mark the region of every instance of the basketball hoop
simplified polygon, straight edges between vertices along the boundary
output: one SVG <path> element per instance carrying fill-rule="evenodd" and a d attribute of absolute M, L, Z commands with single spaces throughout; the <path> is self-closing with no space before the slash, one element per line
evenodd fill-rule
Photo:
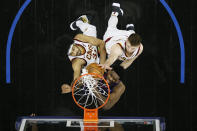
<path fill-rule="evenodd" d="M 72 96 L 75 102 L 78 106 L 84 110 L 84 117 L 83 122 L 84 120 L 84 126 L 96 126 L 98 121 L 98 109 L 102 108 L 107 102 L 110 96 L 110 89 L 108 84 L 106 80 L 101 76 L 97 74 L 93 73 L 82 74 L 77 80 L 76 79 L 72 87 Z M 88 131 L 90 127 L 86 127 L 88 128 L 83 128 L 87 131 Z M 91 128 L 93 128 L 97 130 L 97 128 L 93 127 Z"/>

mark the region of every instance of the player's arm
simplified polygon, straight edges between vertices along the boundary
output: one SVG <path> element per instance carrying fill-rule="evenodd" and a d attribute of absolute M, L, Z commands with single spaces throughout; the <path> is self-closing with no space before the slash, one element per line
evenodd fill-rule
<path fill-rule="evenodd" d="M 125 86 L 122 82 L 121 80 L 118 85 L 114 87 L 113 91 L 110 95 L 110 97 L 106 105 L 103 106 L 104 111 L 105 110 L 109 110 L 110 109 L 117 103 L 124 92 L 125 90 Z"/>
<path fill-rule="evenodd" d="M 80 40 L 84 42 L 86 42 L 98 47 L 98 50 L 100 54 L 100 63 L 103 64 L 104 64 L 104 63 L 106 59 L 106 54 L 105 45 L 104 41 L 95 37 L 85 35 L 81 34 L 77 34 L 74 38 L 75 39 Z"/>
<path fill-rule="evenodd" d="M 106 60 L 106 52 L 105 45 L 104 41 L 100 40 L 99 39 L 99 43 L 100 43 L 98 47 L 98 51 L 100 55 L 100 64 L 104 64 Z"/>
<path fill-rule="evenodd" d="M 114 44 L 110 50 L 110 54 L 104 65 L 104 66 L 109 67 L 115 62 L 122 53 L 123 52 L 121 47 L 119 46 L 121 45 L 116 44 L 115 45 Z"/>
<path fill-rule="evenodd" d="M 74 72 L 73 76 L 73 80 L 71 84 L 70 85 L 68 84 L 63 84 L 61 87 L 61 92 L 62 94 L 69 93 L 72 91 L 72 86 L 76 79 L 80 76 L 81 72 L 82 66 L 86 64 L 85 60 L 78 58 L 77 58 L 73 60 L 72 63 L 72 67 Z"/>
<path fill-rule="evenodd" d="M 77 58 L 73 60 L 72 63 L 72 67 L 74 72 L 73 79 L 74 80 L 75 80 L 80 76 L 82 68 L 82 66 L 86 64 L 85 60 Z"/>
<path fill-rule="evenodd" d="M 138 54 L 138 55 L 137 55 L 131 59 L 127 60 L 126 60 L 119 65 L 121 66 L 125 69 L 127 69 L 133 62 L 142 52 L 143 50 L 143 45 L 140 46 L 140 50 Z"/>

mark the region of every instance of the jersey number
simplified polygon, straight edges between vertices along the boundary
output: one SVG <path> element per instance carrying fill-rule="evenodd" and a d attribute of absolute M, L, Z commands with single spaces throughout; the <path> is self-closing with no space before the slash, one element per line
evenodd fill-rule
<path fill-rule="evenodd" d="M 90 59 L 94 58 L 92 59 L 97 59 L 97 54 L 94 52 L 98 52 L 91 46 L 93 45 L 88 45 L 88 49 L 87 53 L 86 58 L 90 60 Z M 93 52 L 93 50 L 94 50 L 94 51 Z"/>

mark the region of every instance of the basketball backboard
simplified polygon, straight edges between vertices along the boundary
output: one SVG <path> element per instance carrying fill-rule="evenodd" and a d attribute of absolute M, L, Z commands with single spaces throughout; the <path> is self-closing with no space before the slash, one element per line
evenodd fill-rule
<path fill-rule="evenodd" d="M 81 117 L 74 117 L 54 116 L 42 116 L 28 117 L 24 116 L 17 119 L 16 124 L 16 129 L 19 131 L 70 131 L 165 131 L 165 122 L 164 118 L 158 117 L 99 117 L 98 122 L 87 122 L 89 123 L 84 122 L 83 118 Z"/>

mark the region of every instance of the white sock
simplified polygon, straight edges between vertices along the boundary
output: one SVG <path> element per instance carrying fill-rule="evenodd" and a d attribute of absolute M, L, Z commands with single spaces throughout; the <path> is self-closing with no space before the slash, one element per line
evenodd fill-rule
<path fill-rule="evenodd" d="M 82 24 L 84 23 L 80 20 L 79 20 L 75 22 L 77 23 L 76 24 L 78 27 Z"/>
<path fill-rule="evenodd" d="M 115 6 L 120 7 L 120 4 L 118 3 L 113 3 L 112 6 Z"/>

